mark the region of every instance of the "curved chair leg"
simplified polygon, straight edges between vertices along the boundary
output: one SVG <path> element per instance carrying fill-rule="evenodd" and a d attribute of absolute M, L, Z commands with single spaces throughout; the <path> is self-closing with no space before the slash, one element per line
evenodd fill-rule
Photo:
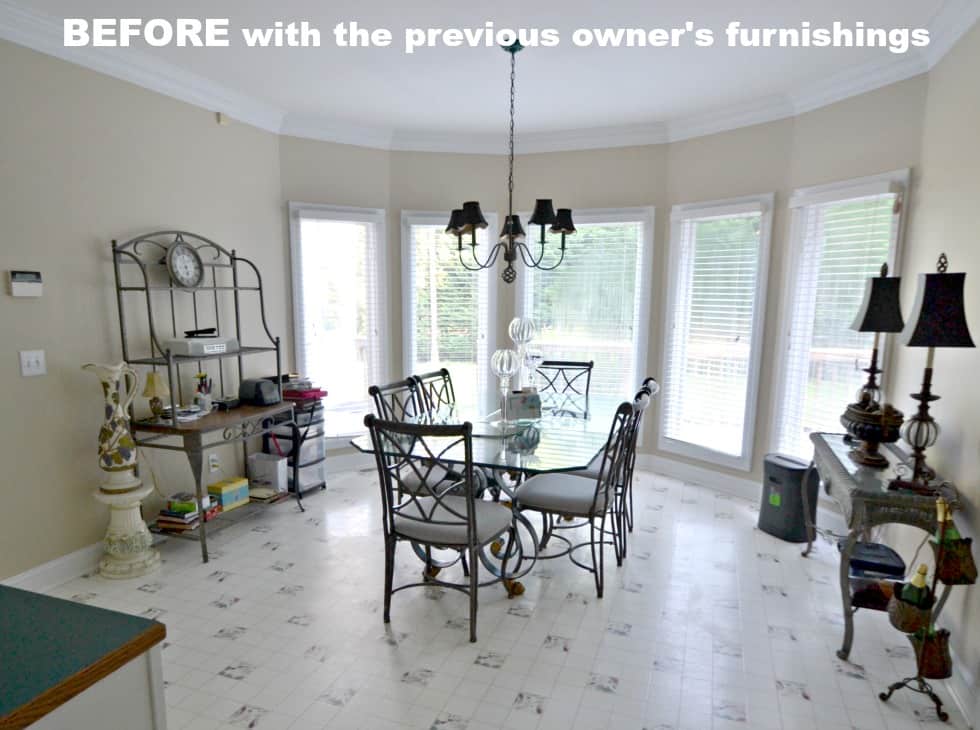
<path fill-rule="evenodd" d="M 393 577 L 395 561 L 395 548 L 396 542 L 394 538 L 387 538 L 385 548 L 385 578 L 383 619 L 385 623 L 390 623 L 390 608 L 393 585 Z"/>
<path fill-rule="evenodd" d="M 620 519 L 618 507 L 614 506 L 610 516 L 610 523 L 612 534 L 612 539 L 617 566 L 621 568 L 623 560 L 621 549 L 622 538 L 620 532 Z M 600 552 L 602 549 L 602 543 L 600 543 Z M 602 521 L 605 522 L 605 516 Z"/>
<path fill-rule="evenodd" d="M 461 551 L 460 556 L 461 564 L 463 572 L 464 577 L 469 577 L 469 570 L 468 563 L 465 551 Z"/>
<path fill-rule="evenodd" d="M 475 643 L 477 639 L 476 629 L 478 600 L 478 563 L 477 548 L 472 545 L 469 549 L 471 567 L 470 572 L 470 585 L 469 589 L 470 609 L 470 642 Z"/>
<path fill-rule="evenodd" d="M 603 546 L 602 542 L 604 534 L 604 520 L 598 531 L 598 544 L 596 538 L 596 526 L 593 518 L 591 518 L 589 523 L 590 529 L 590 546 L 592 561 L 594 579 L 598 598 L 603 598 L 603 571 L 604 563 Z"/>
<path fill-rule="evenodd" d="M 626 499 L 624 503 L 627 527 L 629 532 L 633 532 L 634 520 L 634 510 L 632 488 L 632 474 L 626 486 Z"/>

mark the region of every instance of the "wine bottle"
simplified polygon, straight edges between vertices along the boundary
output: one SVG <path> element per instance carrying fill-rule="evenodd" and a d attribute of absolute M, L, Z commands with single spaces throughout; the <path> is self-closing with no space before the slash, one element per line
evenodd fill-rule
<path fill-rule="evenodd" d="M 926 583 L 926 576 L 928 568 L 926 564 L 921 564 L 911 581 L 903 586 L 900 596 L 902 600 L 919 608 L 925 608 L 928 602 L 929 596 L 929 590 Z"/>
<path fill-rule="evenodd" d="M 960 540 L 961 536 L 956 527 L 952 519 L 952 514 L 947 502 L 942 496 L 936 499 L 937 519 L 937 528 L 934 540 L 937 543 L 948 543 Z"/>

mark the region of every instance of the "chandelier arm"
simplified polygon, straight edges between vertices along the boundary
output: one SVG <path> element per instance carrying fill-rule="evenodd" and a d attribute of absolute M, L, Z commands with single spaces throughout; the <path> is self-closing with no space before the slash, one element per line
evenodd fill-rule
<path fill-rule="evenodd" d="M 464 269 L 475 272 L 492 267 L 498 256 L 502 244 L 497 243 L 491 250 L 486 260 L 481 263 L 477 257 L 475 251 L 475 247 L 470 247 L 472 259 L 476 266 L 468 265 L 464 259 L 462 251 L 458 251 L 459 260 Z"/>
<path fill-rule="evenodd" d="M 530 249 L 525 243 L 519 243 L 515 244 L 518 248 L 524 265 L 531 268 L 537 268 L 544 257 L 544 247 L 542 243 L 541 250 L 539 257 L 535 258 Z"/>
<path fill-rule="evenodd" d="M 558 260 L 553 265 L 545 266 L 540 265 L 540 259 L 538 265 L 534 267 L 542 271 L 551 271 L 556 269 L 563 261 L 565 255 L 565 251 L 563 248 L 560 252 L 560 256 Z"/>

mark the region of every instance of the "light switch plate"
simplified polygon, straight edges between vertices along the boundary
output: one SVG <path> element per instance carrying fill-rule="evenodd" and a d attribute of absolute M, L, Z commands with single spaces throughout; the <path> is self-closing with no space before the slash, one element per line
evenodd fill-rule
<path fill-rule="evenodd" d="M 25 377 L 38 376 L 46 374 L 46 362 L 44 350 L 31 350 L 27 351 L 20 351 L 21 375 Z"/>

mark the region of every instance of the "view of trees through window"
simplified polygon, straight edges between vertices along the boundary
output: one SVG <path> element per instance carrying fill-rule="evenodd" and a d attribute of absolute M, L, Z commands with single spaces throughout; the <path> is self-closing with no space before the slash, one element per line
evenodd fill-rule
<path fill-rule="evenodd" d="M 486 390 L 488 374 L 487 335 L 489 314 L 488 299 L 488 272 L 469 272 L 461 266 L 456 251 L 456 240 L 444 232 L 444 225 L 412 224 L 409 229 L 411 252 L 412 342 L 405 345 L 412 348 L 412 373 L 419 374 L 445 367 L 450 370 L 458 403 L 464 406 L 477 406 Z M 486 231 L 481 231 L 477 241 L 485 250 L 487 237 Z"/>
<path fill-rule="evenodd" d="M 670 325 L 665 395 L 664 435 L 668 438 L 737 457 L 742 454 L 752 351 L 755 337 L 753 321 L 757 289 L 761 215 L 757 213 L 684 220 L 681 224 L 682 229 L 672 321 Z"/>
<path fill-rule="evenodd" d="M 567 253 L 564 261 L 555 271 L 543 271 L 520 268 L 519 275 L 525 277 L 521 310 L 537 324 L 539 333 L 532 346 L 539 348 L 546 359 L 595 360 L 591 390 L 594 394 L 624 397 L 635 391 L 645 374 L 637 371 L 636 345 L 639 327 L 648 325 L 650 313 L 640 313 L 640 288 L 643 260 L 644 222 L 577 223 L 577 233 L 567 238 Z M 550 250 L 546 261 L 557 257 L 555 237 L 549 237 L 546 247 Z M 536 244 L 529 243 L 535 251 Z"/>
<path fill-rule="evenodd" d="M 893 213 L 895 195 L 886 195 L 808 206 L 801 211 L 802 247 L 795 284 L 786 382 L 782 399 L 783 411 L 779 416 L 779 450 L 808 459 L 812 451 L 808 434 L 818 431 L 841 431 L 839 417 L 846 404 L 854 400 L 856 392 L 867 376 L 861 370 L 868 365 L 874 335 L 849 329 L 861 303 L 867 279 L 879 275 L 882 264 L 888 260 L 895 237 L 897 218 Z"/>
<path fill-rule="evenodd" d="M 313 217 L 300 219 L 299 230 L 302 264 L 300 275 L 302 286 L 297 348 L 302 371 L 330 393 L 325 402 L 327 428 L 331 436 L 356 433 L 363 428 L 361 421 L 370 408 L 367 390 L 381 369 L 376 332 L 379 318 L 375 277 L 375 236 L 372 224 L 355 221 L 334 220 Z"/>

